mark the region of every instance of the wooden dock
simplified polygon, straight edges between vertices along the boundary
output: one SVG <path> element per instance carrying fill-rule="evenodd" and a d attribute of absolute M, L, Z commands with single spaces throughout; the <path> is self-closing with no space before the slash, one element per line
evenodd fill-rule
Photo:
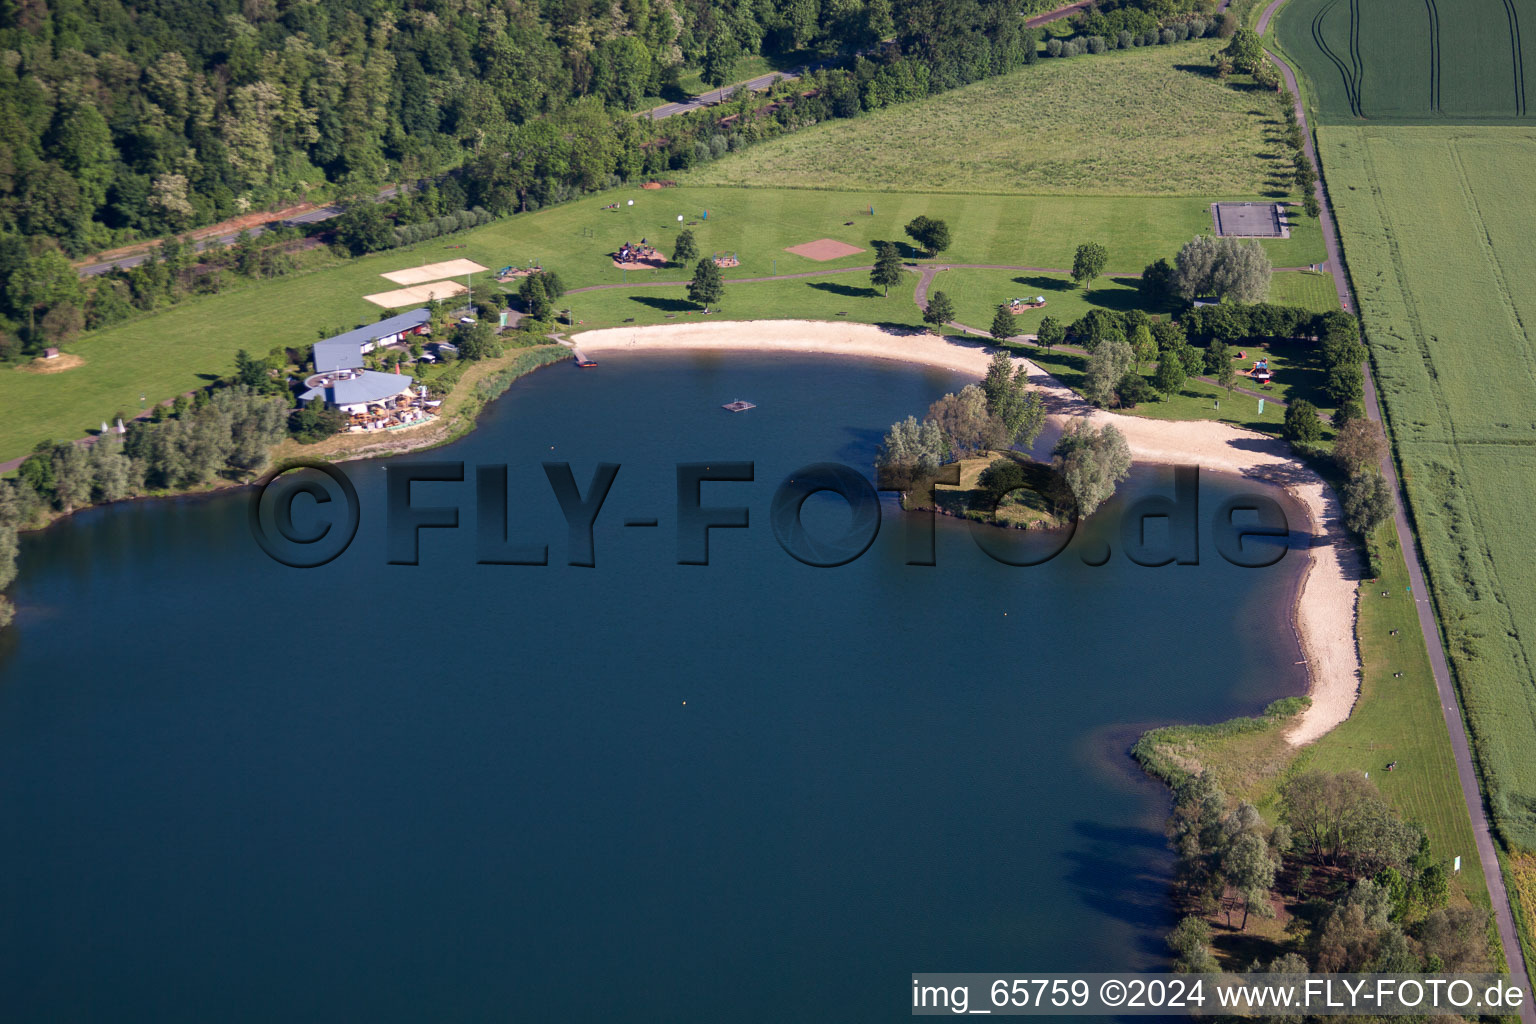
<path fill-rule="evenodd" d="M 732 412 L 743 412 L 752 409 L 756 407 L 754 403 L 741 400 L 737 400 L 730 403 L 725 404 L 721 407 Z"/>
<path fill-rule="evenodd" d="M 578 367 L 583 368 L 593 368 L 597 366 L 597 362 L 588 357 L 578 348 L 572 346 L 571 350 L 574 359 Z"/>

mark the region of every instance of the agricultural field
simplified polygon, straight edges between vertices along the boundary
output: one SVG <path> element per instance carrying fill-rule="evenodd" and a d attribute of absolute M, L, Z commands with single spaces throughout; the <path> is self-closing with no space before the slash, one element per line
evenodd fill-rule
<path fill-rule="evenodd" d="M 1193 198 L 1064 198 L 824 192 L 779 189 L 625 188 L 511 218 L 452 236 L 193 300 L 81 338 L 66 347 L 85 364 L 50 376 L 0 368 L 0 404 L 27 414 L 0 417 L 0 462 L 24 454 L 40 441 L 79 437 L 121 411 L 131 413 L 232 372 L 237 350 L 265 353 L 277 346 L 303 345 L 385 315 L 361 296 L 393 287 L 380 273 L 463 256 L 491 269 L 536 262 L 559 273 L 569 289 L 605 284 L 636 286 L 613 293 L 575 293 L 569 303 L 589 327 L 605 321 L 663 322 L 673 310 L 642 302 L 647 295 L 681 303 L 684 288 L 655 288 L 657 282 L 686 280 L 690 272 L 680 266 L 625 274 L 608 257 L 624 242 L 646 238 L 668 254 L 681 226 L 690 226 L 703 253 L 735 252 L 741 265 L 725 271 L 727 314 L 763 316 L 897 320 L 914 315 L 911 301 L 893 294 L 877 313 L 857 310 L 868 274 L 852 272 L 822 288 L 805 284 L 748 298 L 738 279 L 868 267 L 876 240 L 898 240 L 913 258 L 901 228 L 919 213 L 948 220 L 955 241 L 944 261 L 1068 268 L 1078 242 L 1101 241 L 1110 249 L 1109 273 L 1134 273 L 1211 227 L 1207 201 Z M 1323 258 L 1317 221 L 1305 220 L 1289 239 L 1264 243 L 1275 265 L 1303 265 Z M 785 251 L 788 247 L 825 237 L 848 242 L 866 251 L 820 263 Z"/>
<path fill-rule="evenodd" d="M 1279 113 L 1272 96 L 1217 81 L 1210 72 L 1210 55 L 1223 44 L 1220 40 L 1204 40 L 1062 59 L 1048 59 L 1010 74 L 924 100 L 888 108 L 858 119 L 825 124 L 736 153 L 688 173 L 688 183 L 772 187 L 1062 195 L 1119 195 L 1285 197 L 1293 187 L 1275 157 L 1281 150 Z"/>
<path fill-rule="evenodd" d="M 1281 46 L 1303 66 L 1313 85 L 1317 120 L 1322 123 L 1348 123 L 1361 119 L 1404 123 L 1525 122 L 1529 117 L 1527 76 L 1536 73 L 1536 44 L 1529 58 L 1524 52 L 1522 30 L 1536 30 L 1536 0 L 1430 0 L 1418 5 L 1390 0 L 1292 0 L 1277 13 L 1274 28 Z"/>
<path fill-rule="evenodd" d="M 1536 210 L 1530 203 L 1536 131 L 1518 128 L 1324 127 L 1317 134 L 1416 526 L 1425 552 L 1435 600 L 1497 830 L 1514 851 L 1536 851 L 1536 551 L 1530 544 L 1529 500 L 1536 491 L 1536 346 L 1526 325 L 1536 323 L 1536 252 L 1528 243 L 1536 229 Z"/>

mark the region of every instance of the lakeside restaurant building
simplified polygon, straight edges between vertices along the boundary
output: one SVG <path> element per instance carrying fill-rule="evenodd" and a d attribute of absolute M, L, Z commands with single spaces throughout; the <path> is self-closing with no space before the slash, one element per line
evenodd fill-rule
<path fill-rule="evenodd" d="M 414 379 L 404 374 L 379 372 L 363 368 L 362 355 L 380 346 L 392 344 L 420 331 L 430 320 L 430 313 L 424 308 L 402 314 L 317 342 L 312 349 L 316 373 L 305 380 L 306 389 L 299 397 L 302 402 L 320 401 L 354 415 L 366 415 L 371 407 L 396 403 L 401 396 L 409 396 L 413 390 Z"/>

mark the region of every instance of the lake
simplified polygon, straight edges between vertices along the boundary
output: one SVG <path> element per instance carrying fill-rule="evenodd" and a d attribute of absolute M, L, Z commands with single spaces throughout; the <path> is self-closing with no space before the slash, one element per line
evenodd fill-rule
<path fill-rule="evenodd" d="M 801 465 L 831 460 L 868 472 L 884 427 L 968 382 L 955 374 L 872 361 L 698 354 L 606 356 L 597 371 L 561 364 L 519 380 L 467 439 L 409 460 L 467 462 L 467 481 L 416 484 L 414 505 L 458 505 L 460 529 L 421 531 L 419 566 L 386 564 L 384 462 L 348 463 L 362 515 L 352 547 L 321 569 L 289 569 L 264 556 L 250 534 L 247 492 L 92 509 L 23 540 L 16 626 L 0 634 L 0 1002 L 12 1019 L 148 1021 L 437 1020 L 878 1021 L 907 1015 L 912 971 L 1083 971 L 1163 968 L 1170 861 L 1160 829 L 1168 798 L 1125 754 L 1140 729 L 1169 721 L 1220 721 L 1305 688 L 1286 611 L 1303 559 L 1295 550 L 1270 569 L 1239 569 L 1218 558 L 1205 527 L 1219 497 L 1251 484 L 1203 476 L 1201 565 L 1144 568 L 1115 553 L 1096 568 L 1080 556 L 1117 545 L 1123 495 L 1172 490 L 1169 470 L 1142 467 L 1057 559 L 1020 569 L 987 558 L 958 520 L 938 520 L 935 566 L 907 566 L 901 514 L 886 496 L 881 532 L 864 556 L 834 569 L 805 566 L 779 548 L 768 516 L 776 486 Z M 748 507 L 750 527 L 710 531 L 710 565 L 677 565 L 677 463 L 753 460 L 755 481 L 705 483 L 704 504 Z M 511 537 L 549 544 L 549 566 L 476 565 L 475 466 L 508 464 Z M 595 568 L 567 566 L 567 528 L 540 463 L 567 460 L 583 493 L 598 461 L 622 465 L 595 527 Z M 805 504 L 807 529 L 834 534 L 849 517 L 838 499 L 820 494 Z M 734 416 L 720 406 L 739 397 L 758 407 Z"/>

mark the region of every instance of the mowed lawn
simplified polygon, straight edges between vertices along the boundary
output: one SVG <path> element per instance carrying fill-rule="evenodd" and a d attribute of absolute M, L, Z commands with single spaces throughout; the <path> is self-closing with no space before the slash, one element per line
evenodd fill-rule
<path fill-rule="evenodd" d="M 1303 307 L 1319 313 L 1340 309 L 1337 290 L 1332 275 L 1303 270 L 1276 274 L 1272 276 L 1268 302 Z"/>
<path fill-rule="evenodd" d="M 890 107 L 852 121 L 831 122 L 745 150 L 688 172 L 688 183 L 902 191 L 1005 192 L 1072 195 L 1287 195 L 1292 187 L 1281 172 L 1278 110 L 1272 96 L 1221 83 L 1210 74 L 1210 55 L 1225 44 L 1217 39 L 1045 60 L 1015 72 L 917 102 Z"/>
<path fill-rule="evenodd" d="M 1419 536 L 1425 552 L 1435 599 L 1498 831 L 1517 850 L 1536 851 L 1536 549 L 1531 544 L 1530 498 L 1536 493 L 1536 346 L 1528 326 L 1536 323 L 1536 209 L 1529 200 L 1536 163 L 1536 131 L 1521 128 L 1325 127 L 1319 133 L 1324 161 Z"/>
<path fill-rule="evenodd" d="M 621 243 L 645 238 L 670 253 L 683 215 L 704 253 L 736 252 L 742 265 L 727 271 L 728 305 L 739 300 L 728 282 L 745 277 L 809 273 L 871 264 L 875 240 L 904 240 L 902 226 L 919 214 L 946 219 L 955 239 L 944 260 L 1069 268 L 1076 245 L 1093 239 L 1109 246 L 1111 272 L 1138 272 L 1156 257 L 1172 255 L 1190 236 L 1211 230 L 1208 204 L 1204 199 L 919 195 L 767 189 L 625 188 L 501 221 L 465 233 L 203 298 L 81 338 L 66 347 L 86 364 L 52 376 L 0 368 L 0 462 L 26 453 L 39 441 L 78 438 L 120 412 L 135 413 L 145 403 L 165 400 L 232 372 L 237 350 L 265 353 L 274 347 L 308 344 L 327 333 L 378 320 L 386 314 L 361 296 L 394 288 L 380 273 L 463 256 L 491 269 L 536 261 L 559 272 L 568 287 L 687 279 L 691 271 L 680 267 L 626 274 L 614 268 L 609 256 Z M 773 295 L 782 303 L 759 314 L 790 318 L 835 316 L 857 297 L 809 287 Z M 1299 265 L 1323 258 L 1316 222 L 1308 221 L 1290 239 L 1265 243 L 1276 265 Z M 838 238 L 865 251 L 821 263 L 784 250 L 820 238 Z M 593 304 L 616 313 L 624 306 L 607 294 Z M 618 320 L 650 314 L 635 302 Z M 849 274 L 848 286 L 867 285 L 867 275 Z M 588 308 L 580 295 L 571 296 L 572 308 Z M 885 319 L 885 314 L 854 314 L 859 319 Z M 635 297 L 653 293 L 637 286 Z"/>
<path fill-rule="evenodd" d="M 1337 0 L 1291 0 L 1277 13 L 1273 28 L 1286 52 L 1301 62 L 1313 85 L 1318 118 L 1323 123 L 1347 123 L 1360 117 L 1404 123 L 1447 122 L 1515 122 L 1528 120 L 1527 99 L 1536 100 L 1536 91 L 1524 85 L 1525 78 L 1536 73 L 1536 48 L 1526 50 L 1521 28 L 1530 33 L 1536 25 L 1536 0 L 1507 0 L 1504 4 L 1478 0 L 1436 0 L 1423 4 L 1387 2 L 1342 3 Z"/>

